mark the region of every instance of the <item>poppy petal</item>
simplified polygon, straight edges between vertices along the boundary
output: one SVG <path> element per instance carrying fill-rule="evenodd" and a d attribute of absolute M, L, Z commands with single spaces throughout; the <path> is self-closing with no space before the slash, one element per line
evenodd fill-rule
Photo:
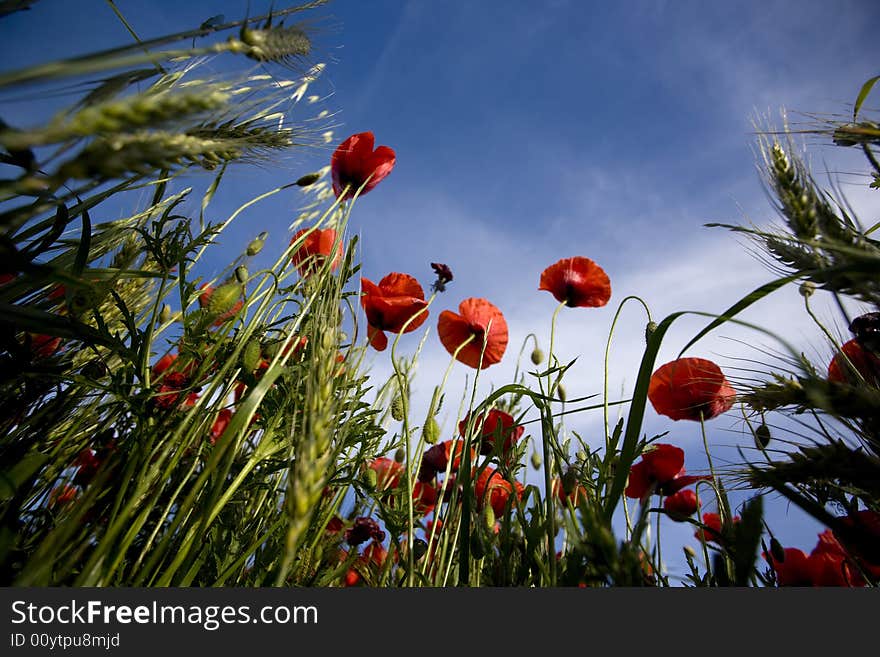
<path fill-rule="evenodd" d="M 563 302 L 570 307 L 600 307 L 606 305 L 611 296 L 611 289 L 610 280 L 604 270 L 591 259 L 579 256 L 560 260 L 546 269 L 541 274 L 539 289 L 549 291 L 558 301 Z"/>

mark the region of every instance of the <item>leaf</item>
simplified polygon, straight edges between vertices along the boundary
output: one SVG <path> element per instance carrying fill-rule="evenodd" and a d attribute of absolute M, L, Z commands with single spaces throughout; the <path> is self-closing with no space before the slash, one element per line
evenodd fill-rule
<path fill-rule="evenodd" d="M 73 270 L 74 276 L 80 276 L 82 273 L 88 260 L 91 246 L 91 238 L 92 234 L 91 221 L 87 210 L 83 210 L 82 215 L 82 231 L 78 249 L 76 255 Z"/>
<path fill-rule="evenodd" d="M 736 586 L 747 586 L 755 565 L 757 557 L 757 550 L 760 543 L 763 526 L 762 520 L 763 512 L 763 497 L 758 495 L 748 502 L 743 509 L 740 522 L 735 524 L 733 551 L 734 577 Z"/>
<path fill-rule="evenodd" d="M 880 80 L 880 76 L 875 76 L 864 83 L 858 95 L 854 105 L 853 114 L 853 120 L 855 121 L 858 113 L 863 103 L 871 91 L 875 83 Z"/>
<path fill-rule="evenodd" d="M 11 499 L 22 485 L 38 471 L 46 462 L 49 458 L 47 455 L 37 452 L 27 455 L 10 468 L 0 473 L 0 500 L 5 501 Z"/>

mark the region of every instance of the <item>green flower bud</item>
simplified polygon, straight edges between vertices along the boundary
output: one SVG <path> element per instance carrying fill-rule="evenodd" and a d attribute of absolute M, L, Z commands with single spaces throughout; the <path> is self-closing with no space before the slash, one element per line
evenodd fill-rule
<path fill-rule="evenodd" d="M 394 454 L 394 461 L 398 463 L 403 463 L 406 458 L 406 453 L 405 449 L 401 447 L 396 450 Z"/>
<path fill-rule="evenodd" d="M 255 339 L 251 339 L 247 343 L 241 353 L 241 365 L 243 370 L 249 373 L 253 372 L 259 364 L 262 355 L 259 341 Z"/>
<path fill-rule="evenodd" d="M 428 545 L 423 539 L 415 538 L 413 542 L 413 556 L 415 561 L 419 561 L 426 554 L 428 550 Z"/>
<path fill-rule="evenodd" d="M 246 250 L 246 254 L 249 256 L 254 256 L 260 253 L 264 245 L 265 240 L 269 234 L 267 232 L 263 232 L 249 244 Z"/>
<path fill-rule="evenodd" d="M 532 467 L 536 470 L 540 469 L 542 463 L 542 459 L 540 455 L 537 451 L 533 451 L 530 458 Z"/>
<path fill-rule="evenodd" d="M 241 286 L 236 282 L 233 283 L 225 283 L 214 290 L 211 294 L 207 306 L 208 313 L 213 317 L 217 317 L 231 311 L 241 297 Z"/>
<path fill-rule="evenodd" d="M 645 338 L 647 344 L 653 334 L 657 330 L 658 326 L 656 322 L 650 321 L 646 326 L 645 333 Z"/>
<path fill-rule="evenodd" d="M 769 427 L 765 424 L 761 424 L 755 431 L 754 439 L 757 447 L 762 450 L 766 448 L 771 439 L 771 433 Z"/>
<path fill-rule="evenodd" d="M 696 557 L 696 553 L 694 549 L 690 546 L 686 544 L 683 548 L 683 551 L 689 560 L 694 558 Z"/>
<path fill-rule="evenodd" d="M 425 441 L 429 444 L 435 444 L 439 440 L 440 428 L 438 423 L 434 416 L 427 419 L 423 429 L 423 434 Z"/>
<path fill-rule="evenodd" d="M 560 382 L 557 386 L 557 393 L 560 401 L 565 402 L 567 398 L 567 394 L 566 390 Z"/>
<path fill-rule="evenodd" d="M 544 353 L 541 349 L 536 347 L 531 354 L 531 362 L 535 365 L 540 365 L 544 360 Z"/>
<path fill-rule="evenodd" d="M 321 174 L 316 172 L 314 173 L 306 174 L 298 179 L 295 184 L 301 187 L 309 187 L 320 179 Z"/>
<path fill-rule="evenodd" d="M 171 307 L 165 304 L 162 309 L 160 313 L 159 319 L 162 324 L 168 323 L 171 319 L 172 314 Z"/>
<path fill-rule="evenodd" d="M 802 283 L 799 288 L 799 292 L 804 298 L 808 298 L 813 295 L 816 289 L 816 284 L 809 280 Z"/>
<path fill-rule="evenodd" d="M 394 397 L 391 403 L 390 409 L 392 418 L 397 421 L 403 421 L 404 417 L 404 405 L 403 398 L 399 395 Z"/>
<path fill-rule="evenodd" d="M 482 514 L 482 518 L 486 528 L 493 532 L 496 520 L 495 515 L 493 508 L 490 504 L 486 504 L 483 510 Z"/>
<path fill-rule="evenodd" d="M 235 271 L 236 280 L 242 284 L 246 283 L 249 277 L 249 273 L 247 267 L 243 265 L 237 267 Z"/>

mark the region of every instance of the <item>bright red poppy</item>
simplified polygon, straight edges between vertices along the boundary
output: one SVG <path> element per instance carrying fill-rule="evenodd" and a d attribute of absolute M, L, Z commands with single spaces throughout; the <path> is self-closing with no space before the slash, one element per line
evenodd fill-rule
<path fill-rule="evenodd" d="M 828 367 L 828 380 L 833 382 L 857 384 L 860 377 L 871 386 L 880 387 L 880 358 L 863 348 L 857 340 L 853 339 L 842 345 L 841 350 L 846 358 L 839 353 L 834 356 Z M 850 363 L 858 374 L 852 371 Z"/>
<path fill-rule="evenodd" d="M 337 198 L 344 194 L 343 199 L 354 197 L 359 190 L 361 196 L 375 188 L 393 169 L 396 159 L 394 150 L 387 146 L 380 146 L 374 150 L 375 137 L 373 133 L 369 131 L 350 136 L 338 146 L 331 158 L 331 172 L 333 191 Z"/>
<path fill-rule="evenodd" d="M 665 495 L 672 495 L 683 488 L 698 481 L 711 479 L 709 475 L 697 476 L 686 475 L 684 465 L 684 453 L 682 449 L 669 444 L 656 444 L 650 450 L 643 453 L 641 461 L 633 465 L 630 470 L 628 483 L 625 493 L 627 497 L 641 499 L 655 487 L 655 491 Z"/>
<path fill-rule="evenodd" d="M 480 298 L 470 298 L 461 302 L 458 313 L 443 311 L 440 315 L 438 323 L 438 332 L 441 342 L 450 354 L 455 354 L 461 345 L 466 345 L 458 351 L 457 360 L 471 367 L 484 369 L 501 361 L 508 343 L 508 328 L 502 312 L 487 300 Z M 485 352 L 482 351 L 485 341 Z"/>
<path fill-rule="evenodd" d="M 369 324 L 368 335 L 371 345 L 379 351 L 383 351 L 389 342 L 383 331 L 395 333 L 416 331 L 424 322 L 428 315 L 423 289 L 416 279 L 409 275 L 395 272 L 384 277 L 377 285 L 365 278 L 361 279 L 362 296 L 361 301 Z"/>
<path fill-rule="evenodd" d="M 606 305 L 611 296 L 611 286 L 609 278 L 602 268 L 589 258 L 577 256 L 575 257 L 562 259 L 545 269 L 541 274 L 539 289 L 548 291 L 559 301 L 570 307 L 600 307 Z"/>
<path fill-rule="evenodd" d="M 437 489 L 433 484 L 425 482 L 418 481 L 413 484 L 413 504 L 415 513 L 421 515 L 427 515 L 435 508 L 439 494 Z"/>
<path fill-rule="evenodd" d="M 53 488 L 49 495 L 48 506 L 53 509 L 60 509 L 74 501 L 79 496 L 79 489 L 75 486 L 67 484 L 63 484 Z"/>
<path fill-rule="evenodd" d="M 688 489 L 678 491 L 664 500 L 664 507 L 669 513 L 672 519 L 681 522 L 698 511 L 698 499 L 695 491 Z"/>
<path fill-rule="evenodd" d="M 765 555 L 776 574 L 777 583 L 780 587 L 791 586 L 812 586 L 813 582 L 812 571 L 810 567 L 809 557 L 802 550 L 795 548 L 784 548 L 784 561 L 779 561 L 771 555 Z"/>
<path fill-rule="evenodd" d="M 478 506 L 482 508 L 487 503 L 491 506 L 496 516 L 503 515 L 509 502 L 514 503 L 522 497 L 523 487 L 517 480 L 512 484 L 500 473 L 492 467 L 486 467 L 479 475 L 474 484 L 474 489 Z M 512 495 L 515 500 L 510 500 Z"/>
<path fill-rule="evenodd" d="M 157 378 L 163 374 L 172 364 L 174 364 L 178 356 L 177 354 L 170 353 L 163 356 L 153 365 L 152 372 L 153 376 Z"/>
<path fill-rule="evenodd" d="M 401 478 L 404 472 L 404 466 L 396 461 L 386 457 L 379 457 L 370 462 L 367 467 L 375 472 L 377 481 L 376 486 L 377 491 L 383 491 L 396 488 L 399 486 Z"/>
<path fill-rule="evenodd" d="M 318 229 L 311 228 L 299 230 L 294 234 L 290 243 L 293 244 L 303 238 L 298 248 L 291 254 L 291 260 L 301 276 L 305 277 L 321 268 L 329 257 L 333 256 L 330 265 L 331 270 L 335 270 L 341 261 L 343 254 L 343 249 L 341 241 L 337 241 L 337 232 L 334 228 Z"/>
<path fill-rule="evenodd" d="M 705 513 L 702 517 L 702 524 L 706 526 L 697 530 L 694 535 L 698 540 L 702 540 L 702 533 L 705 533 L 705 540 L 718 543 L 723 543 L 728 526 L 723 526 L 720 514 L 716 513 Z M 732 520 L 733 524 L 740 523 L 740 516 L 734 516 Z"/>
<path fill-rule="evenodd" d="M 232 409 L 224 408 L 219 413 L 212 426 L 211 433 L 209 439 L 211 445 L 215 444 L 220 439 L 232 420 Z"/>
<path fill-rule="evenodd" d="M 648 387 L 648 397 L 656 412 L 675 420 L 709 420 L 732 408 L 735 398 L 735 391 L 726 379 L 720 368 L 713 362 L 702 358 L 681 358 L 662 366 L 653 373 Z"/>
<path fill-rule="evenodd" d="M 480 453 L 485 455 L 493 452 L 497 439 L 501 440 L 502 454 L 508 453 L 524 433 L 525 427 L 517 424 L 512 415 L 496 409 L 492 409 L 487 414 L 481 413 L 475 419 L 473 429 L 473 435 L 478 436 L 481 442 Z M 470 418 L 470 413 L 459 424 L 459 433 L 464 438 Z"/>

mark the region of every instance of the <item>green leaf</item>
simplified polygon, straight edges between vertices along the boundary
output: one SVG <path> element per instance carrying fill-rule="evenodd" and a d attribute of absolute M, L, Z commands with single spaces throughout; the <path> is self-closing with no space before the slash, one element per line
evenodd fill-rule
<path fill-rule="evenodd" d="M 858 113 L 863 103 L 871 91 L 876 82 L 880 80 L 880 76 L 875 76 L 864 83 L 858 95 L 854 105 L 853 116 L 853 120 L 855 121 Z"/>
<path fill-rule="evenodd" d="M 36 473 L 46 462 L 49 458 L 47 455 L 37 452 L 27 455 L 10 468 L 0 473 L 0 500 L 5 501 L 11 499 L 22 485 Z"/>
<path fill-rule="evenodd" d="M 82 231 L 78 249 L 76 255 L 73 270 L 74 276 L 81 276 L 87 262 L 90 251 L 92 234 L 91 221 L 87 210 L 83 210 L 81 217 L 82 219 Z"/>

